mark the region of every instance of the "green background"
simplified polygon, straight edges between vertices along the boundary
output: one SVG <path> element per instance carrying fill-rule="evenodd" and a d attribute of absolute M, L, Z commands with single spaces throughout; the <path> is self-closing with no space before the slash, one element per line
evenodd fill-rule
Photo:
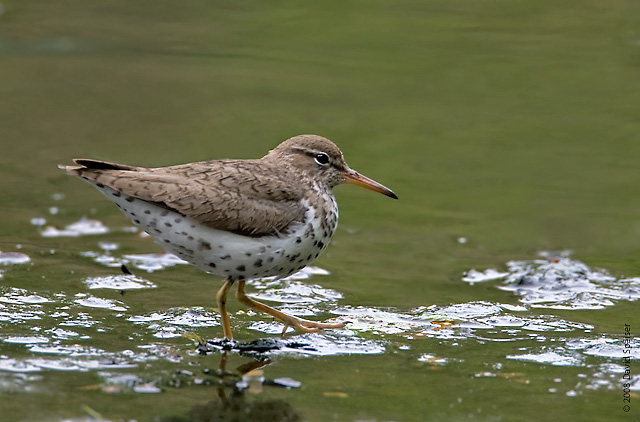
<path fill-rule="evenodd" d="M 3 274 L 0 285 L 40 291 L 83 291 L 81 277 L 114 273 L 79 256 L 79 252 L 95 247 L 96 238 L 42 238 L 29 219 L 43 216 L 60 227 L 88 214 L 114 227 L 128 224 L 115 207 L 88 186 L 61 173 L 56 167 L 80 156 L 155 167 L 211 158 L 258 158 L 286 138 L 303 132 L 323 135 L 338 143 L 351 167 L 395 190 L 399 202 L 350 186 L 336 188 L 341 224 L 328 251 L 315 263 L 332 274 L 316 281 L 343 294 L 347 304 L 404 310 L 478 300 L 517 304 L 517 298 L 490 285 L 470 286 L 460 281 L 464 270 L 502 267 L 511 259 L 534 259 L 540 250 L 568 250 L 585 263 L 627 276 L 640 275 L 640 183 L 640 8 L 636 2 L 577 0 L 304 1 L 8 1 L 1 3 L 0 38 L 0 250 L 12 252 L 19 243 L 35 264 Z M 632 420 L 640 405 L 623 414 L 620 390 L 585 391 L 577 397 L 547 391 L 555 377 L 573 387 L 582 369 L 504 360 L 518 345 L 464 340 L 457 344 L 421 338 L 411 343 L 411 353 L 400 353 L 392 339 L 384 355 L 310 358 L 279 357 L 268 367 L 269 377 L 288 376 L 304 383 L 300 390 L 268 390 L 261 397 L 286 401 L 309 421 L 531 420 L 543 414 L 550 419 Z M 203 388 L 175 388 L 156 395 L 110 395 L 77 387 L 91 383 L 95 373 L 46 375 L 36 393 L 0 397 L 1 420 L 51 420 L 83 416 L 83 404 L 114 420 L 150 420 L 188 413 L 188 408 L 211 399 L 212 392 Z M 212 306 L 219 281 L 183 265 L 151 276 L 158 287 L 127 299 L 141 313 L 173 306 Z M 554 311 L 561 318 L 593 325 L 596 333 L 619 336 L 627 323 L 640 333 L 638 303 L 622 302 L 601 311 Z M 103 240 L 120 241 L 122 252 L 149 252 L 150 242 L 113 234 Z M 481 379 L 472 376 L 489 362 L 500 362 L 509 376 Z M 104 318 L 121 339 L 110 347 L 125 349 L 128 323 Z M 418 363 L 419 353 L 431 353 L 451 359 L 443 368 Z M 24 346 L 0 345 L 0 356 L 25 356 Z M 152 371 L 175 371 L 178 366 L 161 362 Z M 63 203 L 51 200 L 54 193 L 66 195 Z M 193 347 L 185 340 L 177 346 L 186 352 Z M 60 207 L 59 215 L 47 215 L 50 206 Z M 109 347 L 94 335 L 95 347 Z M 248 330 L 240 335 L 249 338 L 257 334 Z"/>

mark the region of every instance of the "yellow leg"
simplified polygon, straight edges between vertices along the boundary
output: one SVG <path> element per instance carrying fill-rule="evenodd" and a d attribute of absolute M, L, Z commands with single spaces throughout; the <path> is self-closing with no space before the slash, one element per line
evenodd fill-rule
<path fill-rule="evenodd" d="M 233 339 L 233 336 L 226 307 L 226 298 L 227 294 L 233 283 L 233 279 L 227 278 L 223 285 L 217 293 L 217 300 L 219 311 L 220 312 L 222 325 L 225 338 L 230 340 Z"/>
<path fill-rule="evenodd" d="M 293 327 L 303 332 L 312 333 L 324 329 L 342 328 L 347 324 L 343 323 L 322 323 L 308 320 L 289 315 L 275 309 L 264 304 L 247 297 L 244 291 L 245 284 L 245 280 L 239 280 L 236 293 L 237 300 L 249 307 L 270 315 L 282 321 L 285 325 L 282 335 L 284 335 L 288 327 Z"/>

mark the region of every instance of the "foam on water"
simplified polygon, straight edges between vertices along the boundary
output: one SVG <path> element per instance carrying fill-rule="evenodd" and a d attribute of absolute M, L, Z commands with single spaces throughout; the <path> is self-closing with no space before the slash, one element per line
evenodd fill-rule
<path fill-rule="evenodd" d="M 126 275 L 120 275 L 97 277 L 89 277 L 83 282 L 91 289 L 104 289 L 125 290 L 138 289 L 153 288 L 157 287 L 155 284 L 147 280 L 134 275 Z"/>
<path fill-rule="evenodd" d="M 412 338 L 425 336 L 440 338 L 458 338 L 473 337 L 490 330 L 490 336 L 483 335 L 485 340 L 494 341 L 510 341 L 517 339 L 516 335 L 525 336 L 528 331 L 539 332 L 549 331 L 560 332 L 581 331 L 588 333 L 594 328 L 590 325 L 564 320 L 551 315 L 536 316 L 530 315 L 514 315 L 506 306 L 484 302 L 470 302 L 441 307 L 433 306 L 416 308 L 407 312 L 400 312 L 390 309 L 384 310 L 365 307 L 342 307 L 332 311 L 340 315 L 336 320 L 348 322 L 346 329 L 358 332 L 368 332 L 376 334 L 390 334 L 401 335 Z"/>
<path fill-rule="evenodd" d="M 29 256 L 23 253 L 17 252 L 4 252 L 0 251 L 0 265 L 7 265 L 22 264 L 27 263 L 31 260 Z"/>
<path fill-rule="evenodd" d="M 285 346 L 275 352 L 275 354 L 297 354 L 317 356 L 327 356 L 345 354 L 378 354 L 383 353 L 386 349 L 382 341 L 368 340 L 355 337 L 329 333 L 313 333 L 296 336 L 289 341 L 290 346 Z M 291 346 L 295 344 L 296 347 Z"/>
<path fill-rule="evenodd" d="M 115 311 L 126 311 L 127 307 L 123 306 L 122 302 L 111 299 L 105 299 L 92 296 L 85 294 L 81 293 L 75 296 L 79 298 L 74 300 L 74 302 L 83 306 L 93 308 L 104 308 Z"/>
<path fill-rule="evenodd" d="M 4 339 L 3 341 L 7 343 L 27 344 L 44 343 L 50 342 L 48 338 L 39 336 L 11 336 Z"/>
<path fill-rule="evenodd" d="M 101 221 L 90 219 L 84 217 L 76 222 L 66 226 L 65 228 L 61 230 L 51 226 L 46 226 L 41 232 L 42 237 L 75 237 L 87 235 L 105 234 L 109 232 L 109 230 Z M 32 224 L 39 225 L 40 221 L 32 222 Z"/>
<path fill-rule="evenodd" d="M 547 312 L 553 309 L 599 309 L 614 305 L 621 300 L 636 300 L 640 295 L 640 278 L 617 278 L 563 255 L 557 256 L 548 254 L 537 260 L 508 262 L 506 271 L 491 270 L 481 271 L 471 270 L 462 278 L 467 283 L 493 282 L 518 296 L 520 304 L 495 303 L 482 301 L 416 307 L 412 309 L 347 306 L 340 292 L 322 287 L 320 276 L 329 272 L 316 267 L 308 267 L 286 279 L 266 278 L 248 282 L 248 296 L 268 302 L 280 310 L 314 320 L 346 323 L 346 328 L 310 334 L 297 334 L 292 330 L 269 354 L 292 354 L 304 356 L 324 356 L 344 354 L 381 354 L 390 349 L 398 353 L 415 354 L 414 363 L 422 365 L 448 365 L 455 360 L 448 356 L 414 351 L 423 347 L 426 341 L 454 347 L 465 343 L 507 342 L 504 353 L 496 359 L 524 361 L 542 365 L 585 367 L 585 382 L 562 394 L 575 395 L 586 389 L 614 384 L 603 373 L 619 372 L 621 358 L 640 359 L 640 338 L 631 338 L 631 355 L 625 352 L 621 337 L 596 335 L 591 325 L 562 318 Z M 158 392 L 160 388 L 133 375 L 117 373 L 143 363 L 160 359 L 172 362 L 181 362 L 195 352 L 184 337 L 202 333 L 220 335 L 220 317 L 216 310 L 202 307 L 158 309 L 145 313 L 133 312 L 123 300 L 110 299 L 108 290 L 101 297 L 82 292 L 76 294 L 0 287 L 0 330 L 0 358 L 0 373 L 16 374 L 43 373 L 47 371 L 108 371 L 106 385 L 118 385 L 120 376 L 133 392 Z M 101 241 L 96 249 L 82 254 L 108 267 L 130 266 L 152 273 L 186 262 L 172 255 L 163 253 L 117 255 L 118 243 Z M 234 330 L 244 336 L 248 332 L 258 332 L 278 340 L 283 324 L 245 309 L 230 315 Z M 84 289 L 130 290 L 157 287 L 154 283 L 137 275 L 118 275 L 84 278 Z M 116 317 L 118 324 L 129 324 L 127 334 L 135 350 L 101 350 L 88 345 L 98 336 L 108 336 Z M 60 230 L 47 227 L 42 236 L 78 236 L 109 232 L 101 222 L 83 219 Z M 13 265 L 32 261 L 30 257 L 16 253 L 0 254 L 0 265 Z M 500 367 L 490 367 L 481 376 L 501 376 Z M 21 349 L 27 357 L 8 356 L 3 350 Z M 10 391 L 12 382 L 0 377 L 0 391 Z M 203 305 L 215 306 L 213 292 Z M 634 379 L 634 387 L 640 390 L 640 380 Z"/>
<path fill-rule="evenodd" d="M 522 360 L 545 364 L 549 364 L 557 366 L 577 366 L 582 365 L 583 359 L 579 353 L 568 351 L 561 349 L 550 351 L 542 351 L 538 353 L 531 353 L 515 355 L 507 355 L 508 359 Z"/>
<path fill-rule="evenodd" d="M 480 282 L 495 280 L 503 278 L 510 274 L 506 272 L 500 272 L 494 269 L 488 269 L 483 272 L 478 271 L 474 269 L 470 269 L 464 276 L 461 280 L 468 282 L 472 284 Z"/>
<path fill-rule="evenodd" d="M 326 289 L 318 285 L 301 282 L 301 280 L 307 280 L 313 275 L 327 275 L 327 271 L 317 267 L 306 267 L 286 278 L 278 279 L 272 277 L 252 280 L 248 283 L 259 292 L 250 294 L 251 297 L 257 300 L 275 301 L 276 302 L 299 305 L 304 304 L 314 304 L 322 302 L 335 302 L 343 297 L 340 293 L 330 289 Z"/>
<path fill-rule="evenodd" d="M 139 254 L 130 254 L 119 257 L 111 255 L 110 253 L 101 253 L 93 251 L 81 252 L 81 255 L 91 258 L 96 262 L 109 267 L 120 267 L 123 265 L 129 265 L 135 268 L 146 271 L 150 273 L 181 264 L 187 264 L 189 263 L 172 254 L 164 252 L 159 253 Z"/>
<path fill-rule="evenodd" d="M 512 292 L 520 297 L 520 302 L 535 308 L 543 308 L 568 310 L 601 309 L 613 305 L 620 300 L 636 301 L 640 296 L 640 278 L 617 278 L 610 275 L 606 270 L 594 269 L 579 261 L 571 259 L 566 252 L 561 254 L 542 253 L 543 259 L 527 261 L 511 261 L 506 264 L 508 272 L 500 273 L 496 270 L 487 270 L 483 273 L 472 270 L 462 279 L 471 283 L 504 278 L 505 280 L 498 288 Z M 499 274 L 501 277 L 489 277 L 485 274 Z"/>
<path fill-rule="evenodd" d="M 124 369 L 135 368 L 137 364 L 124 361 L 116 361 L 101 359 L 85 360 L 87 359 L 71 359 L 67 358 L 55 359 L 32 358 L 23 360 L 17 359 L 0 359 L 0 370 L 15 372 L 31 372 L 40 371 L 44 369 L 68 371 L 84 371 L 104 369 Z"/>

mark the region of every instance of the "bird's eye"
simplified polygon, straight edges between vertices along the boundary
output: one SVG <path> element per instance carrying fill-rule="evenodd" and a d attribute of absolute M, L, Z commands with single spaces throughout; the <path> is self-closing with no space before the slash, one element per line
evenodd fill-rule
<path fill-rule="evenodd" d="M 328 155 L 324 153 L 316 153 L 314 157 L 316 162 L 320 165 L 324 166 L 328 165 L 330 161 Z"/>

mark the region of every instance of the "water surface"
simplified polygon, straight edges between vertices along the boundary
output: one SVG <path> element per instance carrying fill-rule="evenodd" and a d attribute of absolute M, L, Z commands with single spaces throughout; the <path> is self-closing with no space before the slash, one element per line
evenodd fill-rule
<path fill-rule="evenodd" d="M 210 4 L 206 2 L 91 2 L 3 1 L 0 10 L 0 330 L 0 420 L 165 420 L 270 420 L 353 421 L 529 420 L 544 413 L 548 419 L 631 420 L 640 410 L 639 352 L 640 190 L 637 180 L 640 146 L 637 104 L 640 97 L 638 7 L 625 2 L 484 2 L 460 1 L 349 1 Z M 397 202 L 351 186 L 336 188 L 341 215 L 335 239 L 312 269 L 291 279 L 254 281 L 249 288 L 254 296 L 305 318 L 350 321 L 345 329 L 309 335 L 292 333 L 278 341 L 281 325 L 231 303 L 231 318 L 238 339 L 249 342 L 259 339 L 277 347 L 265 353 L 222 353 L 214 347 L 201 355 L 197 342 L 222 336 L 214 298 L 221 281 L 166 255 L 138 231 L 102 195 L 55 168 L 78 156 L 152 166 L 219 158 L 257 158 L 286 138 L 301 133 L 318 133 L 337 142 L 352 167 L 390 187 L 401 197 Z M 631 357 L 631 411 L 624 413 L 622 386 L 626 356 Z M 134 274 L 123 274 L 122 263 Z"/>

